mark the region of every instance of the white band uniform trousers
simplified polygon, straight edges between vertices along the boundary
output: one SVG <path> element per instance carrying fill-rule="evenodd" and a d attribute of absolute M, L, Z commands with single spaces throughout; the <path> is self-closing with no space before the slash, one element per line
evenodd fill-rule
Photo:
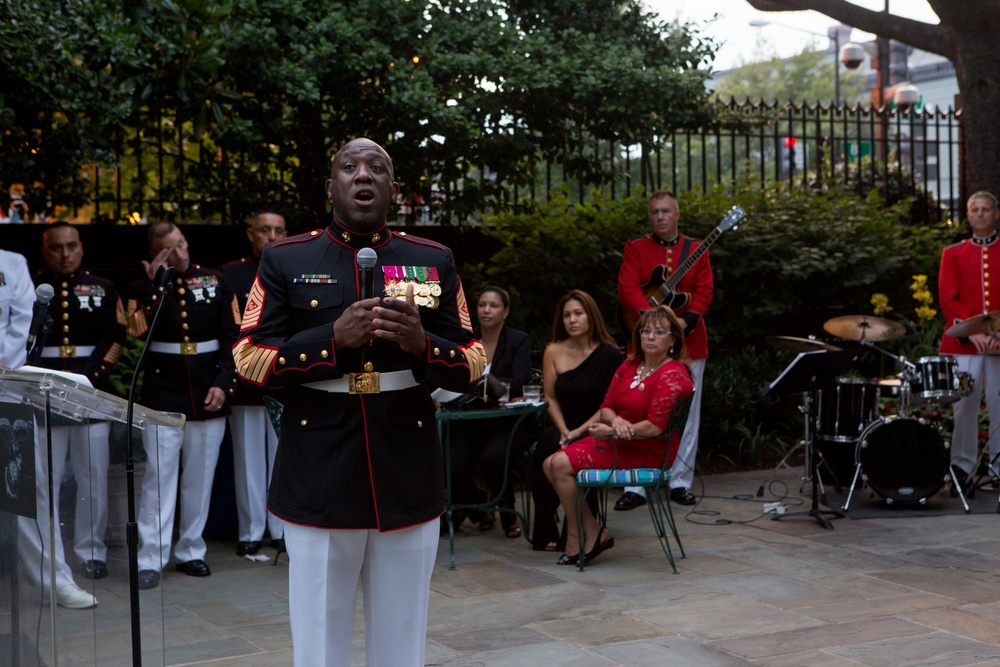
<path fill-rule="evenodd" d="M 989 430 L 988 453 L 991 461 L 1000 449 L 1000 437 L 997 433 L 997 428 L 1000 423 L 1000 355 L 955 355 L 958 371 L 970 373 L 972 377 L 972 392 L 953 404 L 954 424 L 951 451 L 951 462 L 966 473 L 975 474 L 978 457 L 979 427 L 979 415 L 985 390 L 985 402 L 989 417 Z M 998 464 L 994 462 L 991 474 L 998 475 Z"/>
<path fill-rule="evenodd" d="M 174 514 L 177 504 L 178 480 L 180 476 L 180 532 L 174 554 L 178 562 L 204 559 L 207 549 L 202 533 L 206 524 L 215 469 L 226 422 L 224 417 L 202 421 L 187 422 L 183 428 L 159 426 L 142 431 L 143 446 L 147 456 L 146 470 L 142 483 L 138 523 L 140 546 L 138 557 L 140 570 L 160 571 L 169 562 Z M 182 455 L 184 462 L 183 472 L 179 469 Z"/>
<path fill-rule="evenodd" d="M 365 618 L 365 651 L 367 667 L 424 667 L 429 588 L 439 540 L 439 519 L 435 520 L 396 531 L 322 529 L 285 523 L 285 539 L 289 557 L 289 604 L 295 667 L 350 667 L 358 583 L 362 587 Z"/>
<path fill-rule="evenodd" d="M 240 541 L 262 541 L 266 527 L 272 539 L 280 539 L 283 535 L 283 522 L 266 510 L 266 498 L 273 468 L 278 439 L 266 407 L 254 405 L 232 405 L 229 420 L 230 429 L 233 443 L 234 477 Z"/>

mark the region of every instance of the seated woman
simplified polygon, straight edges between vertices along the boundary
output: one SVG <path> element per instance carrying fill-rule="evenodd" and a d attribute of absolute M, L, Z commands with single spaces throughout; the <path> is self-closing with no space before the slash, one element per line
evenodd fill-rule
<path fill-rule="evenodd" d="M 679 434 L 670 439 L 658 437 L 665 431 L 672 409 L 695 390 L 685 363 L 685 349 L 682 325 L 672 310 L 665 306 L 643 312 L 633 332 L 630 357 L 617 370 L 601 407 L 598 421 L 587 426 L 589 435 L 548 457 L 543 464 L 545 474 L 556 491 L 567 517 L 575 516 L 576 488 L 576 473 L 582 469 L 611 468 L 661 467 L 666 459 L 671 465 L 679 443 Z M 587 542 L 583 547 L 587 562 L 613 546 L 614 541 L 588 508 L 583 508 L 583 519 Z M 566 552 L 556 562 L 561 565 L 573 565 L 578 562 L 580 547 L 576 522 L 567 520 Z"/>
<path fill-rule="evenodd" d="M 560 546 L 560 536 L 556 521 L 556 510 L 560 502 L 542 469 L 542 462 L 563 447 L 587 433 L 588 424 L 598 421 L 601 403 L 616 371 L 624 357 L 608 333 L 602 316 L 593 298 L 582 290 L 572 290 L 562 297 L 556 310 L 552 332 L 552 341 L 546 348 L 543 358 L 543 379 L 544 393 L 549 405 L 547 411 L 551 424 L 539 437 L 532 465 L 531 485 L 535 510 L 532 537 L 533 550 L 557 550 Z"/>
<path fill-rule="evenodd" d="M 476 483 L 476 471 L 493 498 L 500 491 L 506 462 L 507 442 L 518 415 L 513 414 L 486 421 L 458 421 L 452 424 L 451 439 L 452 501 L 459 504 L 470 504 L 484 501 L 483 495 Z M 475 333 L 484 346 L 487 360 L 486 373 L 496 379 L 509 384 L 510 400 L 523 396 L 523 387 L 530 379 L 530 342 L 527 333 L 505 326 L 510 308 L 510 298 L 505 289 L 491 285 L 480 292 L 477 302 L 477 326 Z M 518 538 L 522 533 L 514 514 L 501 511 L 501 521 L 507 538 Z M 479 519 L 480 530 L 489 530 L 494 526 L 495 520 L 492 513 L 483 513 Z M 513 485 L 508 481 L 503 498 L 504 507 L 514 507 Z M 519 452 L 511 451 L 512 458 Z"/>

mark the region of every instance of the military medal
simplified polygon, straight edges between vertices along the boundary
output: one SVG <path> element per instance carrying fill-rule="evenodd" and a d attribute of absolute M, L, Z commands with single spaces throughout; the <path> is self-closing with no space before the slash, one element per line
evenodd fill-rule
<path fill-rule="evenodd" d="M 404 299 L 408 285 L 413 284 L 414 303 L 418 306 L 436 309 L 439 305 L 440 301 L 439 297 L 442 293 L 437 267 L 411 266 L 383 266 L 384 282 L 384 292 L 386 296 Z"/>

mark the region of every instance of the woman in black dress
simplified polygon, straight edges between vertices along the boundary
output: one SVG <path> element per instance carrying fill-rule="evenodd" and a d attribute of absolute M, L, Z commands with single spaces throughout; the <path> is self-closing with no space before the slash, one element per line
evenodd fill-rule
<path fill-rule="evenodd" d="M 596 303 L 590 295 L 580 290 L 573 290 L 562 297 L 556 310 L 553 326 L 552 342 L 546 348 L 543 359 L 543 384 L 551 425 L 540 436 L 533 459 L 531 482 L 535 514 L 532 537 L 533 550 L 560 550 L 563 546 L 556 519 L 559 500 L 541 467 L 546 458 L 579 437 L 587 435 L 587 425 L 596 420 L 603 399 L 615 372 L 623 361 L 623 355 L 608 332 Z"/>

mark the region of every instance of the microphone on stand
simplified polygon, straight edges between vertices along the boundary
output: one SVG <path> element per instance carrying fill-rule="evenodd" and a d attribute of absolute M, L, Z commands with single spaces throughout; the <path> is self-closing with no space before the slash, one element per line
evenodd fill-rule
<path fill-rule="evenodd" d="M 356 259 L 358 267 L 358 274 L 360 289 L 360 299 L 362 300 L 376 297 L 375 288 L 375 273 L 374 268 L 377 262 L 377 254 L 373 249 L 365 247 L 358 251 Z"/>
<path fill-rule="evenodd" d="M 32 309 L 32 318 L 29 329 L 26 348 L 26 352 L 31 352 L 33 346 L 40 332 L 49 318 L 48 305 L 51 300 L 54 296 L 54 288 L 50 285 L 46 283 L 42 283 L 35 289 L 36 299 Z"/>

